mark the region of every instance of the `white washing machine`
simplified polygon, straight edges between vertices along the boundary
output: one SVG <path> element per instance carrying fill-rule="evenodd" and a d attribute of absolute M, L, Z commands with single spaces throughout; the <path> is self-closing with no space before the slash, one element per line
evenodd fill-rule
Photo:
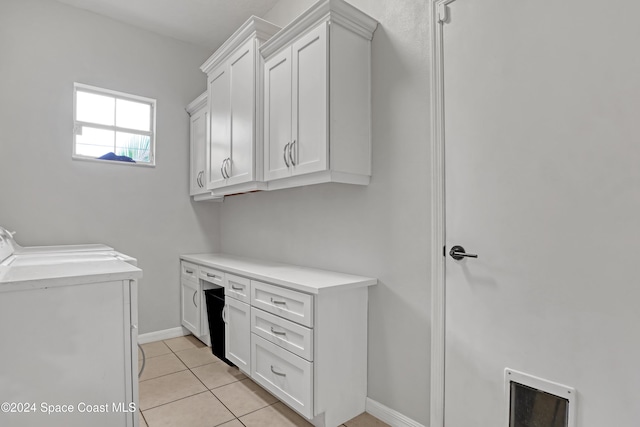
<path fill-rule="evenodd" d="M 104 245 L 85 245 L 22 247 L 15 242 L 11 233 L 0 227 L 0 339 L 2 343 L 2 363 L 0 367 L 0 402 L 6 402 L 0 413 L 0 425 L 32 427 L 37 426 L 137 426 L 139 418 L 137 411 L 138 398 L 137 327 L 137 281 L 142 275 L 135 259 Z"/>

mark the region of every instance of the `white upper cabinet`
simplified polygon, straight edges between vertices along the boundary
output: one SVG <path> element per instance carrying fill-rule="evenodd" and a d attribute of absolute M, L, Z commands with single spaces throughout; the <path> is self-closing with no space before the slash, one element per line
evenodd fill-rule
<path fill-rule="evenodd" d="M 289 153 L 288 149 L 292 141 L 292 101 L 291 94 L 292 88 L 291 75 L 292 71 L 291 60 L 291 49 L 286 49 L 265 62 L 264 108 L 265 116 L 264 126 L 265 180 L 273 180 L 291 175 Z"/>
<path fill-rule="evenodd" d="M 326 54 L 327 48 L 327 24 L 323 23 L 289 47 L 278 53 L 265 62 L 265 154 L 265 180 L 270 181 L 285 177 L 326 170 L 328 153 L 327 128 L 327 77 L 328 59 Z"/>
<path fill-rule="evenodd" d="M 316 4 L 263 45 L 259 50 L 264 59 L 264 178 L 270 190 L 326 182 L 338 182 L 368 185 L 371 173 L 371 40 L 378 22 L 342 0 L 324 0 Z"/>
<path fill-rule="evenodd" d="M 262 120 L 261 101 L 263 64 L 257 50 L 262 43 L 278 31 L 279 27 L 253 16 L 200 67 L 208 76 L 208 90 L 209 134 L 205 162 L 205 187 L 216 195 L 223 195 L 265 189 L 263 181 Z"/>
<path fill-rule="evenodd" d="M 206 189 L 205 166 L 205 160 L 208 124 L 207 93 L 205 92 L 187 106 L 187 111 L 190 116 L 190 194 L 196 201 L 205 200 L 222 200 L 223 197 L 213 196 L 210 190 Z"/>
<path fill-rule="evenodd" d="M 229 135 L 230 135 L 230 108 L 229 75 L 227 67 L 223 65 L 211 73 L 208 80 L 208 91 L 211 102 L 209 102 L 210 120 L 210 135 L 207 153 L 207 159 L 208 169 L 206 187 L 213 189 L 226 185 L 226 175 L 223 167 L 225 167 L 230 154 L 231 147 Z"/>

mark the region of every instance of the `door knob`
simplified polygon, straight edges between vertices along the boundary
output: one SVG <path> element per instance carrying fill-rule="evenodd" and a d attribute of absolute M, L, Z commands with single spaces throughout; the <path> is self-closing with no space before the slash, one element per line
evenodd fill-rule
<path fill-rule="evenodd" d="M 457 245 L 452 247 L 449 253 L 449 254 L 452 258 L 456 260 L 460 260 L 466 257 L 471 258 L 478 258 L 478 254 L 474 254 L 466 253 L 465 249 L 461 246 Z"/>

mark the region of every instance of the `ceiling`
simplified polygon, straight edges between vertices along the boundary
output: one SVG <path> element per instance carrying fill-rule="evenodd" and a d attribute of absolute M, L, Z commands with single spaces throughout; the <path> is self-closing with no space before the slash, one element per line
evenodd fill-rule
<path fill-rule="evenodd" d="M 278 0 L 57 0 L 62 3 L 99 14 L 128 24 L 210 49 L 215 50 L 243 23 L 252 15 L 262 16 L 273 7 Z"/>

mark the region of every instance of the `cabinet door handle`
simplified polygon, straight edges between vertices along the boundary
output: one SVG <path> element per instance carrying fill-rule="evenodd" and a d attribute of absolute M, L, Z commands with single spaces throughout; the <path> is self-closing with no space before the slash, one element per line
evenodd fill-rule
<path fill-rule="evenodd" d="M 188 274 L 192 274 L 195 272 L 192 270 L 187 269 L 184 271 Z"/>
<path fill-rule="evenodd" d="M 273 365 L 271 365 L 271 372 L 275 374 L 276 375 L 286 377 L 286 374 L 281 372 L 279 372 L 275 370 Z"/>
<path fill-rule="evenodd" d="M 283 301 L 275 300 L 272 298 L 270 299 L 272 304 L 281 305 L 286 305 L 286 301 Z"/>
<path fill-rule="evenodd" d="M 237 287 L 232 284 L 231 286 L 232 290 L 234 290 L 239 291 L 244 289 L 244 287 Z"/>
<path fill-rule="evenodd" d="M 203 179 L 204 171 L 200 171 L 199 176 L 201 189 L 202 188 L 204 187 L 204 183 Z"/>
<path fill-rule="evenodd" d="M 273 334 L 278 335 L 286 336 L 286 332 L 282 332 L 274 330 L 274 329 L 272 326 L 270 329 Z"/>
<path fill-rule="evenodd" d="M 227 306 L 226 304 L 225 304 L 222 311 L 222 319 L 225 324 L 227 324 L 226 314 Z"/>
<path fill-rule="evenodd" d="M 196 302 L 196 296 L 198 291 L 194 291 L 193 297 L 192 298 L 194 306 L 197 308 L 198 306 Z"/>
<path fill-rule="evenodd" d="M 292 167 L 296 165 L 293 154 L 293 150 L 296 144 L 296 143 L 295 139 L 291 144 L 289 148 L 289 156 Z"/>
<path fill-rule="evenodd" d="M 229 178 L 231 177 L 232 170 L 231 172 L 231 158 L 227 158 L 226 160 L 225 167 L 225 171 L 228 179 Z M 228 169 L 227 167 L 228 165 Z"/>
<path fill-rule="evenodd" d="M 221 174 L 224 179 L 228 178 L 225 176 L 224 165 L 226 161 L 226 159 L 222 162 L 221 169 L 220 167 Z"/>
<path fill-rule="evenodd" d="M 290 167 L 289 160 L 287 155 L 288 151 L 288 147 L 289 147 L 291 143 L 289 142 L 284 146 L 284 150 L 283 155 L 285 163 L 287 167 Z"/>

